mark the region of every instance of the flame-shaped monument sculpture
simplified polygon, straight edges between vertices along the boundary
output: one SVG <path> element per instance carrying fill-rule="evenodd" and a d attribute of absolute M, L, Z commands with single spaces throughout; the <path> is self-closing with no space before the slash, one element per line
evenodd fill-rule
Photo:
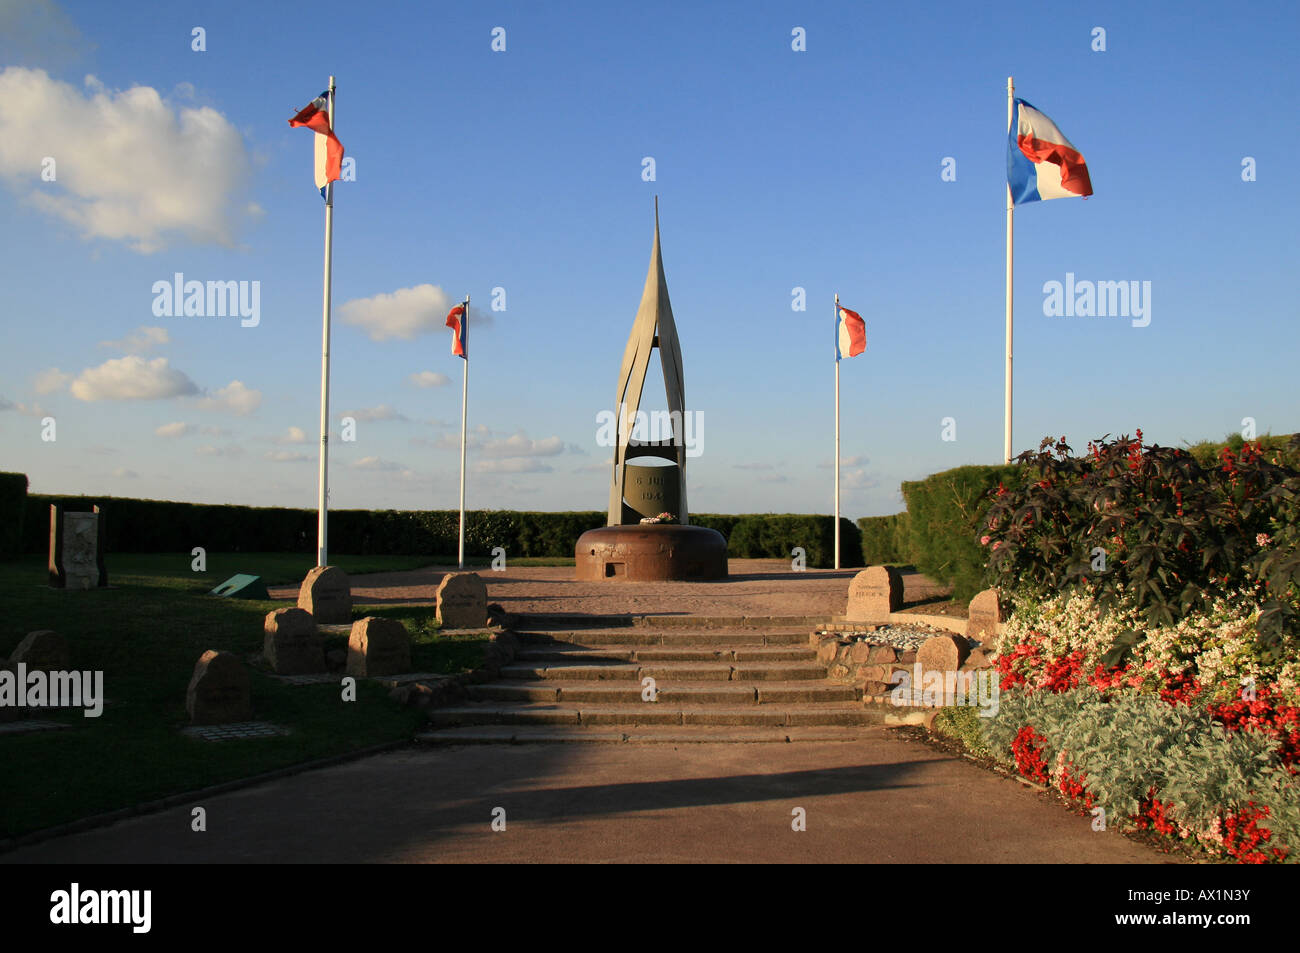
<path fill-rule="evenodd" d="M 662 263 L 657 199 L 654 238 L 644 291 L 623 358 L 615 402 L 617 424 L 607 526 L 584 532 L 575 545 L 576 579 L 585 581 L 606 580 L 642 581 L 719 579 L 728 576 L 726 538 L 714 530 L 689 524 L 685 474 L 687 417 L 682 358 Z M 652 352 L 657 349 L 660 356 L 669 412 L 655 417 L 667 419 L 672 434 L 657 440 L 636 439 L 639 405 Z M 647 455 L 669 461 L 668 465 L 644 466 L 628 461 Z M 667 513 L 674 519 L 645 523 Z"/>

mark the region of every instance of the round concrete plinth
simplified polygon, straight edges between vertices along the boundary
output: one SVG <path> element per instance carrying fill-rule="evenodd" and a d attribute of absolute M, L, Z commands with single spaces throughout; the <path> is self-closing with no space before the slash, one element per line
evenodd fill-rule
<path fill-rule="evenodd" d="M 579 581 L 694 581 L 726 578 L 728 574 L 726 540 L 719 532 L 704 527 L 672 524 L 635 524 L 601 527 L 583 533 L 575 545 L 575 579 Z"/>

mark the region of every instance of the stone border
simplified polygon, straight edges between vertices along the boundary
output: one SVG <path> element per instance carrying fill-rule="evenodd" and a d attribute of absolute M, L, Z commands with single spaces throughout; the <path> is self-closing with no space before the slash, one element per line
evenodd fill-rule
<path fill-rule="evenodd" d="M 842 615 L 833 616 L 831 622 L 827 624 L 827 631 L 856 631 L 868 625 L 903 624 L 923 624 L 942 629 L 964 636 L 968 620 L 966 618 L 906 612 L 893 612 L 888 615 L 887 619 L 876 622 L 850 622 Z M 998 623 L 998 634 L 1001 635 L 1005 630 L 1006 623 Z"/>

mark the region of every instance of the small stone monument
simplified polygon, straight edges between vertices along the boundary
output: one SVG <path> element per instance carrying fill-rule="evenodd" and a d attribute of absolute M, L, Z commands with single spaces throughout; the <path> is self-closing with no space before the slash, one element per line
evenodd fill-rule
<path fill-rule="evenodd" d="M 437 591 L 437 618 L 444 629 L 458 629 L 484 627 L 487 623 L 487 602 L 486 585 L 477 573 L 449 573 L 442 580 Z"/>
<path fill-rule="evenodd" d="M 967 641 L 959 637 L 947 635 L 938 635 L 927 640 L 918 648 L 916 663 L 920 665 L 922 672 L 934 671 L 946 673 L 958 671 L 970 652 Z"/>
<path fill-rule="evenodd" d="M 232 653 L 208 650 L 199 658 L 187 690 L 186 705 L 192 724 L 199 725 L 225 724 L 249 720 L 252 716 L 250 680 L 248 670 L 240 659 Z"/>
<path fill-rule="evenodd" d="M 378 617 L 367 617 L 353 623 L 348 644 L 347 674 L 354 677 L 385 676 L 409 673 L 411 667 L 410 652 L 410 638 L 403 624 L 397 620 Z"/>
<path fill-rule="evenodd" d="M 103 560 L 103 533 L 102 514 L 99 506 L 94 506 L 91 512 L 65 510 L 61 505 L 50 504 L 49 583 L 52 587 L 79 590 L 106 587 L 108 583 Z"/>
<path fill-rule="evenodd" d="M 20 663 L 25 663 L 28 671 L 42 671 L 47 672 L 68 670 L 70 663 L 69 648 L 66 640 L 55 632 L 50 630 L 40 630 L 29 633 L 19 644 L 10 657 L 10 664 L 15 667 Z"/>
<path fill-rule="evenodd" d="M 345 624 L 351 622 L 352 602 L 349 577 L 343 570 L 332 566 L 318 567 L 309 572 L 301 585 L 297 606 L 311 614 L 317 624 Z"/>
<path fill-rule="evenodd" d="M 1000 625 L 1003 621 L 998 589 L 986 589 L 975 596 L 969 604 L 966 636 L 982 643 L 988 643 L 998 635 Z"/>
<path fill-rule="evenodd" d="M 265 618 L 263 655 L 274 672 L 283 675 L 299 675 L 326 672 L 326 665 L 322 639 L 313 616 L 302 608 L 282 608 L 269 613 Z"/>
<path fill-rule="evenodd" d="M 853 579 L 850 585 L 845 620 L 878 623 L 888 621 L 889 613 L 899 611 L 903 605 L 904 588 L 901 573 L 893 567 L 873 566 L 859 572 Z"/>

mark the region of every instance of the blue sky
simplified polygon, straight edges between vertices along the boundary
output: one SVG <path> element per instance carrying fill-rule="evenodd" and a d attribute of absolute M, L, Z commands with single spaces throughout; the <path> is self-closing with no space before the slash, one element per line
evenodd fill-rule
<path fill-rule="evenodd" d="M 311 181 L 312 136 L 285 121 L 338 75 L 338 130 L 357 177 L 336 187 L 331 468 L 332 507 L 455 508 L 461 365 L 451 354 L 443 304 L 470 292 L 477 308 L 470 382 L 471 508 L 604 509 L 609 451 L 596 445 L 596 414 L 609 407 L 647 269 L 656 193 L 660 197 L 664 261 L 684 356 L 687 407 L 704 415 L 704 453 L 687 464 L 694 512 L 829 512 L 832 503 L 834 293 L 866 318 L 869 350 L 842 365 L 843 515 L 854 517 L 900 510 L 899 481 L 1001 457 L 1006 83 L 1054 119 L 1087 159 L 1096 195 L 1022 207 L 1016 214 L 1016 452 L 1063 433 L 1073 444 L 1137 428 L 1164 445 L 1226 435 L 1252 416 L 1260 432 L 1295 431 L 1297 195 L 1287 162 L 1299 152 L 1295 4 L 1094 4 L 1027 22 L 1017 11 L 958 4 L 353 4 L 0 2 L 0 314 L 0 469 L 28 472 L 34 491 L 313 507 L 316 502 L 323 207 Z M 194 280 L 260 281 L 260 324 L 244 328 L 236 317 L 155 317 L 152 284 L 179 272 Z M 1042 286 L 1071 272 L 1077 279 L 1152 282 L 1149 327 L 1118 317 L 1045 317 Z M 414 309 L 375 309 L 373 298 L 423 286 Z M 358 418 L 356 441 L 343 443 L 337 428 L 345 412 Z M 646 407 L 664 407 L 660 378 L 650 377 Z M 496 287 L 506 289 L 506 310 L 486 310 Z M 944 157 L 956 159 L 956 181 L 940 179 Z M 40 178 L 45 156 L 57 160 L 56 181 Z M 807 311 L 791 310 L 795 287 L 806 289 Z M 491 50 L 493 28 L 505 28 L 505 52 Z M 806 30 L 806 51 L 791 49 L 793 28 Z M 941 440 L 944 417 L 955 418 L 956 440 Z M 1242 181 L 1243 158 L 1255 159 L 1256 181 Z M 1094 27 L 1105 28 L 1106 51 L 1092 50 Z M 192 50 L 192 28 L 203 27 L 206 51 Z M 642 181 L 645 156 L 654 157 L 656 181 Z M 56 440 L 42 440 L 44 417 L 55 418 Z"/>

